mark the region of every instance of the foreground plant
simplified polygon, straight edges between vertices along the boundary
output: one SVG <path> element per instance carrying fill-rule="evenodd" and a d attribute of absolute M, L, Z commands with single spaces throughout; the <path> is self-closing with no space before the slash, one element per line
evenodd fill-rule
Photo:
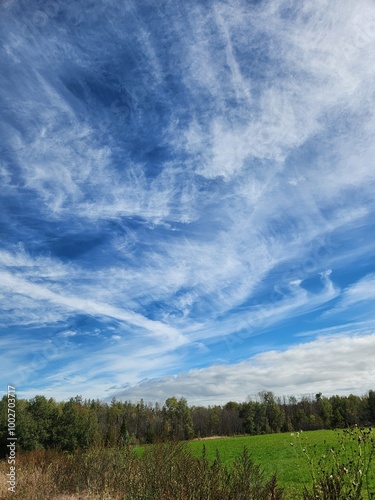
<path fill-rule="evenodd" d="M 18 464 L 19 470 L 16 494 L 9 495 L 0 493 L 0 497 L 6 499 L 38 500 L 67 498 L 61 495 L 74 495 L 68 498 L 86 498 L 121 500 L 246 500 L 282 500 L 283 492 L 277 485 L 276 476 L 266 477 L 260 467 L 253 463 L 246 448 L 235 461 L 234 466 L 227 468 L 221 461 L 219 453 L 213 463 L 207 460 L 204 454 L 201 458 L 194 457 L 186 443 L 169 443 L 147 447 L 141 457 L 130 446 L 117 450 L 96 449 L 72 454 L 52 452 L 42 452 L 20 453 Z"/>
<path fill-rule="evenodd" d="M 309 463 L 312 482 L 312 488 L 304 488 L 303 499 L 308 500 L 316 499 L 327 500 L 361 500 L 375 498 L 374 485 L 370 483 L 371 473 L 371 467 L 375 454 L 375 436 L 373 428 L 363 428 L 355 427 L 338 432 L 338 447 L 330 447 L 322 454 L 318 453 L 315 447 L 310 447 L 298 432 L 296 438 Z"/>

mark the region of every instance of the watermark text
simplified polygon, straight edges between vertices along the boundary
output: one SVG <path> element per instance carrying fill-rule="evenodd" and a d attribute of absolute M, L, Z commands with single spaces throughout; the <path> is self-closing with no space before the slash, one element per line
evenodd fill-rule
<path fill-rule="evenodd" d="M 16 444 L 17 440 L 16 433 L 16 391 L 15 387 L 8 385 L 8 389 L 7 394 L 8 398 L 7 411 L 7 424 L 8 428 L 7 447 L 7 454 L 9 467 L 9 471 L 7 474 L 7 479 L 8 491 L 15 493 L 16 487 Z"/>

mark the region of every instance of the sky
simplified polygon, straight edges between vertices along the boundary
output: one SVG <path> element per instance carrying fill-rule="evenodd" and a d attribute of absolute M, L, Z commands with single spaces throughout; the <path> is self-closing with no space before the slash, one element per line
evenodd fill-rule
<path fill-rule="evenodd" d="M 0 303 L 1 391 L 14 384 L 19 397 L 31 398 L 40 394 L 60 400 L 75 397 L 160 402 L 171 396 L 185 397 L 191 405 L 210 405 L 256 397 L 259 391 L 270 390 L 277 395 L 336 394 L 364 394 L 375 386 L 375 2 L 371 0 L 135 0 L 1 0 L 0 7 Z"/>

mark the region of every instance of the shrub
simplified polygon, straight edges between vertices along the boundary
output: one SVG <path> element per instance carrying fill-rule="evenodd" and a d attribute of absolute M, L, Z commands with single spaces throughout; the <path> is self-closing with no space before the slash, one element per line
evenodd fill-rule
<path fill-rule="evenodd" d="M 337 449 L 330 447 L 322 454 L 318 455 L 315 451 L 310 449 L 307 443 L 298 435 L 302 450 L 309 462 L 312 481 L 312 489 L 305 487 L 303 496 L 305 500 L 319 499 L 340 500 L 361 500 L 367 498 L 375 498 L 375 491 L 371 491 L 370 476 L 370 469 L 375 453 L 375 436 L 372 428 L 367 429 L 356 427 L 339 431 L 339 445 Z"/>

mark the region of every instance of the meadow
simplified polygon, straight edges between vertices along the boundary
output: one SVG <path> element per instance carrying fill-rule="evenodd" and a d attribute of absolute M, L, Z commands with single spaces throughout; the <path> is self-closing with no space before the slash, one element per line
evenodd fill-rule
<path fill-rule="evenodd" d="M 45 500 L 63 500 L 83 498 L 115 500 L 235 500 L 239 499 L 258 500 L 304 499 L 357 500 L 375 498 L 374 430 L 365 429 L 351 429 L 340 431 L 316 431 L 194 440 L 186 442 L 157 444 L 144 446 L 126 446 L 117 449 L 99 448 L 71 453 L 48 450 L 40 450 L 17 454 L 16 493 L 7 493 L 5 480 L 9 467 L 5 460 L 0 463 L 0 499 Z M 306 485 L 309 491 L 303 491 Z"/>
<path fill-rule="evenodd" d="M 323 430 L 317 430 L 298 433 L 284 433 L 254 436 L 234 437 L 191 441 L 189 445 L 195 456 L 202 456 L 202 450 L 204 446 L 206 455 L 209 460 L 214 460 L 218 451 L 222 461 L 226 466 L 231 466 L 236 456 L 240 454 L 244 446 L 248 448 L 250 457 L 256 464 L 260 464 L 265 473 L 269 475 L 276 472 L 278 485 L 285 489 L 286 498 L 301 498 L 304 485 L 311 487 L 312 481 L 312 469 L 316 474 L 318 462 L 324 457 L 329 457 L 330 449 L 334 449 L 343 453 L 341 439 L 343 431 Z M 355 456 L 358 446 L 358 441 L 351 440 L 347 443 L 351 449 L 345 449 L 350 461 L 350 456 Z M 375 461 L 371 461 L 369 473 L 371 491 L 375 489 Z M 327 462 L 326 467 L 328 470 L 331 464 Z M 311 459 L 314 464 L 309 464 Z"/>
<path fill-rule="evenodd" d="M 260 466 L 266 478 L 276 474 L 278 486 L 284 490 L 284 499 L 299 499 L 303 497 L 304 488 L 311 489 L 313 485 L 313 481 L 323 477 L 326 473 L 330 475 L 336 468 L 336 472 L 344 471 L 345 477 L 346 482 L 356 481 L 359 469 L 365 474 L 365 467 L 369 466 L 366 477 L 363 477 L 363 498 L 375 498 L 375 446 L 373 432 L 371 430 L 371 438 L 365 444 L 362 435 L 367 430 L 354 428 L 350 430 L 320 430 L 300 432 L 267 434 L 251 436 L 221 437 L 193 440 L 188 442 L 189 447 L 196 458 L 204 457 L 212 463 L 219 458 L 220 462 L 230 470 L 236 460 L 246 448 L 252 461 Z M 137 447 L 137 452 L 141 454 L 147 447 Z M 350 466 L 347 475 L 344 470 L 346 466 Z M 362 498 L 362 496 L 353 494 L 353 498 Z M 342 496 L 343 500 L 346 500 L 350 497 Z M 343 483 L 345 478 L 341 477 Z"/>

